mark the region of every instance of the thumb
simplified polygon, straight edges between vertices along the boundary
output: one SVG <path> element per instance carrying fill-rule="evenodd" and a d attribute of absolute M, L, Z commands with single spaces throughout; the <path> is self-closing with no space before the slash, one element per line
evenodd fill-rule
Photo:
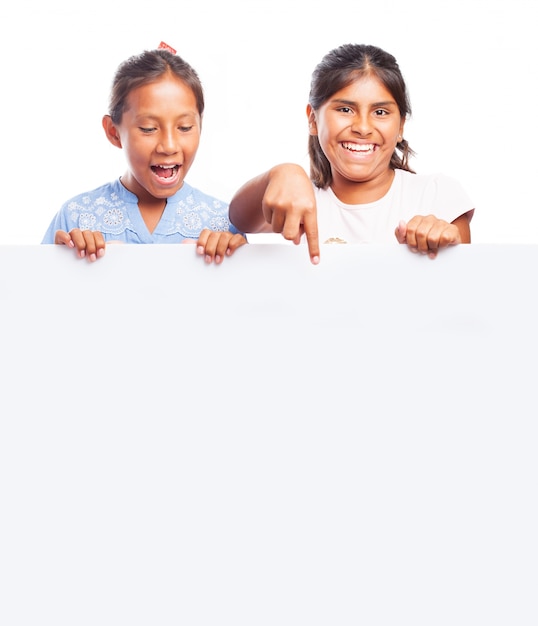
<path fill-rule="evenodd" d="M 66 245 L 72 248 L 75 246 L 71 238 L 70 234 L 65 231 L 61 230 L 57 230 L 55 234 L 55 239 L 54 243 L 57 245 Z"/>
<path fill-rule="evenodd" d="M 401 220 L 395 230 L 395 235 L 399 243 L 406 243 L 407 227 L 407 225 L 405 221 Z"/>

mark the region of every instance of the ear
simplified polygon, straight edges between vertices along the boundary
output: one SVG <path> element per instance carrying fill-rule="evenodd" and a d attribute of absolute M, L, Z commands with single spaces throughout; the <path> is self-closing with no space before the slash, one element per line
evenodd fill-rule
<path fill-rule="evenodd" d="M 307 118 L 308 118 L 309 134 L 313 136 L 317 136 L 318 132 L 317 131 L 317 125 L 316 121 L 315 112 L 310 104 L 307 104 L 306 110 Z"/>
<path fill-rule="evenodd" d="M 122 149 L 121 139 L 118 131 L 116 125 L 112 121 L 110 115 L 104 115 L 102 119 L 102 125 L 108 140 L 115 146 Z"/>
<path fill-rule="evenodd" d="M 398 142 L 400 142 L 402 140 L 404 132 L 405 121 L 406 120 L 402 119 L 400 126 L 398 137 Z"/>

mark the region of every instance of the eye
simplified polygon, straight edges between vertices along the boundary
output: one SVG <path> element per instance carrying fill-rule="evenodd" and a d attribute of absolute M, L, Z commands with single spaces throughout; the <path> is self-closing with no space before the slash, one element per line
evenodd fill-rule
<path fill-rule="evenodd" d="M 337 109 L 338 111 L 346 114 L 351 113 L 352 113 L 352 109 L 351 108 L 346 106 L 342 106 Z"/>
<path fill-rule="evenodd" d="M 182 133 L 186 133 L 191 131 L 193 127 L 193 125 L 189 126 L 180 126 L 179 129 Z"/>
<path fill-rule="evenodd" d="M 142 133 L 147 134 L 148 134 L 155 131 L 156 129 L 152 127 L 151 128 L 143 127 L 139 127 L 139 129 Z"/>
<path fill-rule="evenodd" d="M 374 115 L 377 116 L 384 116 L 389 114 L 390 113 L 386 110 L 382 109 L 378 109 L 374 111 Z"/>

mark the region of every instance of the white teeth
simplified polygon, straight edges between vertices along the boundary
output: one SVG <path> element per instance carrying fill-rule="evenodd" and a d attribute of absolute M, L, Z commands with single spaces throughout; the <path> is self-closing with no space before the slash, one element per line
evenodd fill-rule
<path fill-rule="evenodd" d="M 358 152 L 370 152 L 374 150 L 375 144 L 364 144 L 346 143 L 342 143 L 343 147 L 351 151 Z"/>

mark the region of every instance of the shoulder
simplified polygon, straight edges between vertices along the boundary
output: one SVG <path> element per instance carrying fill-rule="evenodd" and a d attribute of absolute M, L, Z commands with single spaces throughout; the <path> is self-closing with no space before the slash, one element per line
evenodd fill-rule
<path fill-rule="evenodd" d="M 325 201 L 325 202 L 334 200 L 336 197 L 334 193 L 330 187 L 322 188 L 318 187 L 313 183 L 314 196 L 315 195 L 317 201 Z"/>
<path fill-rule="evenodd" d="M 171 223 L 169 228 L 175 232 L 181 232 L 185 238 L 197 238 L 202 229 L 207 228 L 214 231 L 221 231 L 240 232 L 231 224 L 228 213 L 230 205 L 225 201 L 194 187 L 185 182 L 180 190 L 167 200 L 167 216 Z"/>
<path fill-rule="evenodd" d="M 70 198 L 64 202 L 63 206 L 68 207 L 77 205 L 84 206 L 88 208 L 94 205 L 103 202 L 123 200 L 127 199 L 127 194 L 131 194 L 122 186 L 118 178 L 116 180 L 108 182 L 95 188 L 78 194 Z"/>
<path fill-rule="evenodd" d="M 456 179 L 450 176 L 440 172 L 425 174 L 417 174 L 405 170 L 397 169 L 395 171 L 395 180 L 406 187 L 411 188 L 425 189 L 429 187 L 448 188 L 461 188 L 461 183 Z"/>
<path fill-rule="evenodd" d="M 461 183 L 455 178 L 440 172 L 429 174 L 415 174 L 401 170 L 396 170 L 395 185 L 402 205 L 411 210 L 411 206 L 416 213 L 433 213 L 439 217 L 451 222 L 461 214 L 474 210 L 474 204 Z"/>
<path fill-rule="evenodd" d="M 124 231 L 131 223 L 131 210 L 137 206 L 137 198 L 123 186 L 118 179 L 93 189 L 74 196 L 63 204 L 59 213 L 60 217 L 64 220 L 64 230 L 70 230 L 75 227 L 84 230 L 97 230 L 103 233 L 107 233 L 116 235 Z"/>
<path fill-rule="evenodd" d="M 228 212 L 228 202 L 207 193 L 184 182 L 182 188 L 173 196 L 169 200 L 169 202 L 173 202 L 183 207 L 189 207 L 193 209 L 200 208 L 204 208 L 217 211 Z"/>
<path fill-rule="evenodd" d="M 183 183 L 183 187 L 178 192 L 175 196 L 179 202 L 188 201 L 193 202 L 198 205 L 204 205 L 228 211 L 228 202 L 205 192 L 200 189 L 193 187 L 187 183 Z"/>

